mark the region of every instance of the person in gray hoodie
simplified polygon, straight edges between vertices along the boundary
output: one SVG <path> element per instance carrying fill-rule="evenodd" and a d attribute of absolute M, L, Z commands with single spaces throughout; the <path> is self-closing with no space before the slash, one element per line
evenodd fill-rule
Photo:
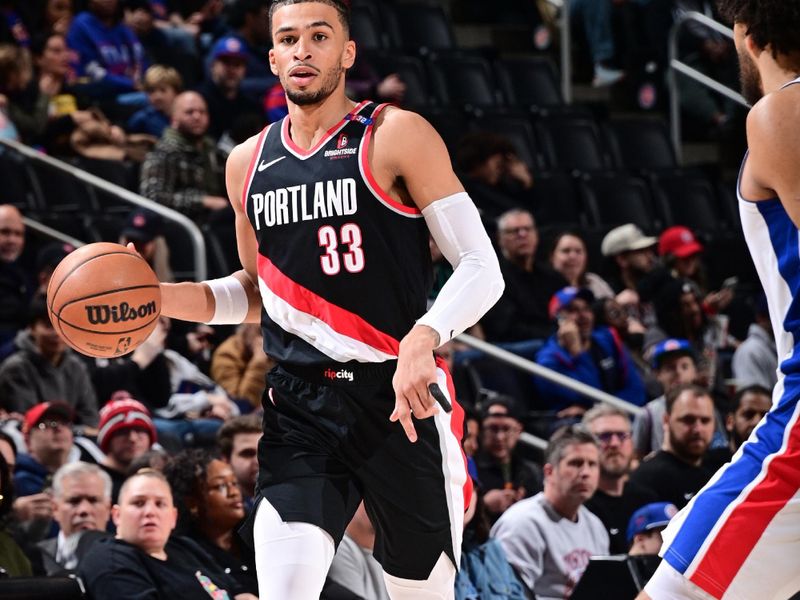
<path fill-rule="evenodd" d="M 97 400 L 87 368 L 84 363 L 65 343 L 52 327 L 44 298 L 38 297 L 31 302 L 28 327 L 19 333 L 15 339 L 17 349 L 0 367 L 0 407 L 9 412 L 24 413 L 35 405 L 45 402 L 61 401 L 70 405 L 75 411 L 77 424 L 90 427 L 96 427 L 98 420 Z"/>

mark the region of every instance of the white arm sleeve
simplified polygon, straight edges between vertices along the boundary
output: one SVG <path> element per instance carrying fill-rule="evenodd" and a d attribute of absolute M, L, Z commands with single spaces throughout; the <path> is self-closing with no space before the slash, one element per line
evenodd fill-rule
<path fill-rule="evenodd" d="M 444 256 L 453 267 L 454 272 L 442 289 L 429 311 L 416 322 L 431 327 L 439 334 L 441 345 L 477 322 L 495 303 L 503 293 L 504 284 L 497 256 L 481 221 L 477 210 L 467 193 L 461 192 L 436 201 L 424 208 L 422 212 L 432 236 Z"/>

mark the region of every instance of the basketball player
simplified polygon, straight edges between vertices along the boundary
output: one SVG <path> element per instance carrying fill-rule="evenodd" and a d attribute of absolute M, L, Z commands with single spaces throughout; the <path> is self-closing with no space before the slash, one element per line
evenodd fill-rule
<path fill-rule="evenodd" d="M 797 233 L 800 226 L 800 56 L 800 4 L 794 0 L 720 0 L 721 13 L 735 23 L 735 40 L 740 60 L 743 94 L 754 105 L 746 121 L 749 152 L 745 157 L 738 184 L 739 206 L 744 233 L 768 300 L 780 363 L 771 409 L 735 455 L 670 523 L 664 534 L 663 561 L 639 599 L 786 599 L 800 589 L 800 360 L 800 246 Z"/>
<path fill-rule="evenodd" d="M 344 72 L 353 65 L 356 49 L 349 37 L 349 4 L 339 0 L 276 0 L 270 10 L 273 45 L 268 61 L 287 93 L 289 116 L 234 149 L 227 164 L 227 186 L 236 217 L 237 242 L 243 270 L 220 280 L 163 286 L 163 312 L 170 317 L 217 324 L 261 320 L 265 350 L 279 365 L 269 373 L 259 457 L 258 503 L 252 522 L 261 599 L 288 600 L 318 599 L 337 544 L 362 498 L 376 530 L 375 555 L 382 565 L 389 594 L 395 600 L 451 599 L 465 510 L 471 491 L 459 442 L 464 421 L 443 363 L 434 361 L 433 350 L 478 320 L 504 290 L 498 262 L 475 208 L 454 173 L 443 141 L 426 121 L 410 112 L 368 102 L 354 103 L 344 95 Z M 456 269 L 431 308 L 426 313 L 426 295 L 431 282 L 428 231 Z M 428 389 L 436 382 L 452 403 L 452 413 L 439 408 Z"/>

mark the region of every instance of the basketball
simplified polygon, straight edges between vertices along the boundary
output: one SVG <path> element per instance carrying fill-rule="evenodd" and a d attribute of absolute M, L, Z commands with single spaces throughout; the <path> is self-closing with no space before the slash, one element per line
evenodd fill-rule
<path fill-rule="evenodd" d="M 70 347 L 83 354 L 94 357 L 107 358 L 122 356 L 132 351 L 148 337 L 157 324 L 161 308 L 161 297 L 158 279 L 146 261 L 135 252 L 119 244 L 101 242 L 89 244 L 74 251 L 62 260 L 53 273 L 47 291 L 47 303 L 50 319 L 55 330 Z"/>

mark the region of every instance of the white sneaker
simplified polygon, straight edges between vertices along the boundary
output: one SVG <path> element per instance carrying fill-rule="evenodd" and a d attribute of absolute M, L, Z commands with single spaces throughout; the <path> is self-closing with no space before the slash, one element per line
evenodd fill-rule
<path fill-rule="evenodd" d="M 603 87 L 612 85 L 622 80 L 625 76 L 625 71 L 608 68 L 596 63 L 594 71 L 594 78 L 592 84 L 593 87 Z"/>

